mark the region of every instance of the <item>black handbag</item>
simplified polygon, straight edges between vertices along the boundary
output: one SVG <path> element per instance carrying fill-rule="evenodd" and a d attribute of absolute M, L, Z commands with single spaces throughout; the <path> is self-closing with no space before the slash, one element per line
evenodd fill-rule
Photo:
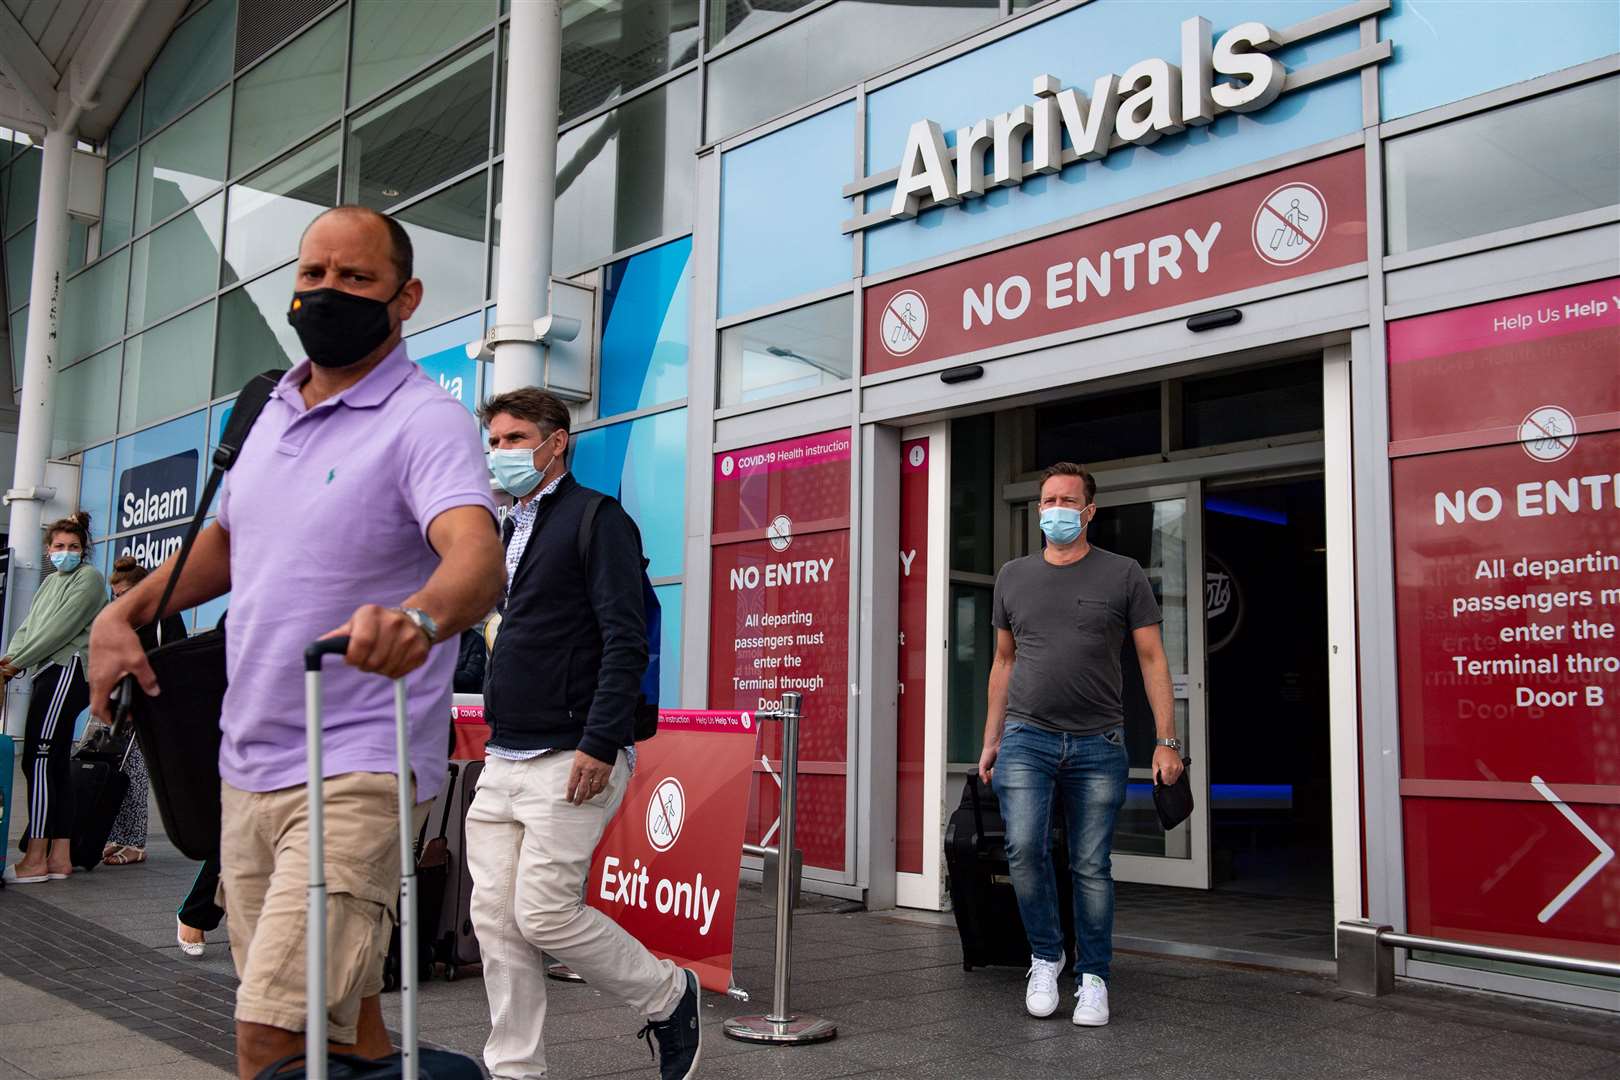
<path fill-rule="evenodd" d="M 220 720 L 226 685 L 225 632 L 223 622 L 215 629 L 155 648 L 147 657 L 163 693 L 153 698 L 143 693 L 132 677 L 125 677 L 118 689 L 118 724 L 129 716 L 146 761 L 151 787 L 167 835 L 182 854 L 196 862 L 216 858 L 219 853 L 221 804 L 218 764 L 221 742 Z M 153 621 L 160 624 L 225 473 L 235 462 L 248 433 L 283 375 L 274 369 L 257 375 L 241 390 L 212 459 L 213 465 L 199 503 L 199 510 L 189 526 Z"/>
<path fill-rule="evenodd" d="M 1195 806 L 1189 778 L 1191 758 L 1183 758 L 1183 769 L 1176 782 L 1168 785 L 1160 784 L 1157 772 L 1154 777 L 1153 798 L 1156 811 L 1163 827 L 1167 832 L 1175 828 L 1190 817 Z"/>

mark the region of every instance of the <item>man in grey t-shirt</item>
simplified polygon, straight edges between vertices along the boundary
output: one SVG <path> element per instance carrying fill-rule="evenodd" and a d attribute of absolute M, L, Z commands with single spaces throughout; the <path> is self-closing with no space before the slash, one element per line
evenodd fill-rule
<path fill-rule="evenodd" d="M 1181 747 L 1176 739 L 1170 673 L 1160 631 L 1161 614 L 1144 571 L 1134 560 L 1090 545 L 1084 531 L 1096 513 L 1094 479 L 1079 465 L 1058 462 L 1046 470 L 1041 487 L 1041 527 L 1047 542 L 1042 553 L 1008 562 L 996 578 L 992 618 L 997 634 L 979 775 L 998 795 L 1005 826 L 1010 873 L 1033 956 L 1026 984 L 1026 1010 L 1036 1017 L 1050 1016 L 1058 1007 L 1064 944 L 1048 842 L 1054 798 L 1062 798 L 1075 891 L 1077 1005 L 1071 1018 L 1077 1026 L 1105 1026 L 1109 1017 L 1107 988 L 1112 952 L 1114 897 L 1110 855 L 1116 818 L 1125 796 L 1128 762 L 1123 737 L 1121 650 L 1127 633 L 1136 651 L 1158 735 L 1152 768 L 1162 783 L 1174 783 L 1182 772 Z"/>

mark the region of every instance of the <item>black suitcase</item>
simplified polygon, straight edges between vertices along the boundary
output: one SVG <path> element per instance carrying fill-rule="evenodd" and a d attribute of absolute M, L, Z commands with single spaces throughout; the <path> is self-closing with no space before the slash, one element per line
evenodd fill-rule
<path fill-rule="evenodd" d="M 73 865 L 88 871 L 99 865 L 115 821 L 129 788 L 129 779 L 123 770 L 133 744 L 132 733 L 125 731 L 120 733 L 98 726 L 73 754 L 70 767 L 70 780 L 73 802 L 73 829 L 70 841 L 70 857 Z"/>
<path fill-rule="evenodd" d="M 1011 883 L 1005 849 L 1005 828 L 995 794 L 974 775 L 969 775 L 960 806 L 951 815 L 944 838 L 950 896 L 963 951 L 963 970 L 986 966 L 1028 967 L 1031 953 Z M 1054 819 L 1052 828 L 1053 864 L 1068 961 L 1075 958 L 1073 890 L 1061 821 Z M 1054 804 L 1054 815 L 1060 814 L 1060 807 Z"/>
<path fill-rule="evenodd" d="M 448 845 L 450 885 L 446 892 L 444 916 L 440 924 L 440 935 L 435 952 L 437 960 L 443 964 L 447 980 L 453 981 L 463 975 L 481 973 L 481 951 L 470 915 L 473 885 L 464 852 L 466 818 L 476 794 L 478 782 L 484 767 L 484 761 L 470 761 L 462 764 L 461 775 L 453 800 L 456 812 L 450 823 Z"/>
<path fill-rule="evenodd" d="M 446 783 L 434 805 L 434 810 L 443 805 L 439 834 L 430 840 L 427 835 L 432 819 L 425 821 L 415 848 L 418 891 L 418 970 L 421 978 L 426 979 L 432 975 L 448 893 L 451 884 L 453 859 L 448 849 L 447 832 L 450 819 L 458 803 L 456 782 L 459 774 L 459 765 L 452 761 L 448 766 Z M 401 958 L 400 932 L 397 922 L 392 932 L 384 970 L 384 991 L 391 992 L 399 989 Z"/>
<path fill-rule="evenodd" d="M 404 971 L 401 1017 L 402 1051 L 376 1061 L 328 1052 L 325 971 L 325 929 L 326 887 L 323 845 L 317 842 L 324 834 L 320 698 L 320 673 L 323 657 L 344 654 L 350 640 L 344 636 L 317 641 L 306 650 L 306 699 L 309 703 L 306 734 L 309 751 L 309 813 L 311 842 L 306 931 L 307 1006 L 304 1051 L 272 1063 L 259 1072 L 256 1080 L 345 1080 L 350 1077 L 383 1080 L 410 1075 L 420 1080 L 482 1080 L 483 1070 L 473 1059 L 449 1051 L 421 1048 L 418 1038 L 418 978 L 409 970 Z M 401 784 L 399 835 L 403 895 L 398 917 L 406 941 L 415 936 L 414 910 L 417 893 L 408 787 Z M 403 679 L 397 683 L 395 729 L 399 776 L 409 772 L 409 740 Z"/>

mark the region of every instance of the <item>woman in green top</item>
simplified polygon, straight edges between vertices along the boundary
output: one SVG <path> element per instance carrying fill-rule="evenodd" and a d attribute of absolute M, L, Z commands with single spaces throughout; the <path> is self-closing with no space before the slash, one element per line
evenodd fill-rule
<path fill-rule="evenodd" d="M 106 602 L 106 587 L 99 572 L 85 561 L 90 549 L 89 515 L 83 512 L 54 522 L 47 531 L 47 553 L 54 569 L 41 584 L 29 612 L 0 661 L 0 676 L 7 682 L 29 668 L 35 668 L 22 763 L 28 786 L 29 827 L 26 854 L 15 866 L 13 883 L 21 884 L 64 879 L 71 875 L 70 842 L 74 816 L 69 772 L 75 720 L 88 703 L 89 690 L 85 675 L 90 624 Z"/>

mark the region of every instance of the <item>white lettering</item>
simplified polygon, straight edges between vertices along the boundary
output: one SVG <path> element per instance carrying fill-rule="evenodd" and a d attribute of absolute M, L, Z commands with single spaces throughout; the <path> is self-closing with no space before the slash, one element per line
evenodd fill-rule
<path fill-rule="evenodd" d="M 917 550 L 913 549 L 909 551 L 903 551 L 899 554 L 903 570 L 903 576 L 910 577 L 912 565 L 917 555 Z"/>
<path fill-rule="evenodd" d="M 1214 105 L 1210 90 L 1213 80 L 1211 23 L 1206 18 L 1196 17 L 1184 21 L 1181 25 L 1182 80 L 1181 85 L 1181 121 L 1185 126 L 1209 124 L 1214 118 Z"/>
<path fill-rule="evenodd" d="M 1185 128 L 1176 118 L 1175 106 L 1180 95 L 1181 75 L 1178 67 L 1158 58 L 1150 58 L 1138 62 L 1119 77 L 1121 92 L 1129 95 L 1121 102 L 1116 119 L 1116 131 L 1122 142 L 1148 145 L 1164 135 L 1181 131 Z"/>
<path fill-rule="evenodd" d="M 973 329 L 973 321 L 976 317 L 982 325 L 989 325 L 992 318 L 992 303 L 993 287 L 988 283 L 983 286 L 982 296 L 971 289 L 964 290 L 963 299 L 963 330 Z"/>
<path fill-rule="evenodd" d="M 1029 105 L 1024 105 L 994 118 L 994 163 L 993 180 L 996 186 L 1015 186 L 1021 183 L 1024 177 L 1023 140 L 1032 131 L 1034 122 L 1033 111 Z"/>
<path fill-rule="evenodd" d="M 1068 294 L 1073 288 L 1073 280 L 1069 275 L 1072 265 L 1068 263 L 1060 263 L 1048 267 L 1046 275 L 1046 305 L 1048 309 L 1054 309 L 1070 305 L 1074 301 Z"/>
<path fill-rule="evenodd" d="M 1155 238 L 1149 242 L 1148 255 L 1148 282 L 1150 286 L 1158 283 L 1161 271 L 1166 272 L 1173 280 L 1182 277 L 1179 263 L 1182 247 L 1180 238 L 1174 235 L 1167 235 Z"/>
<path fill-rule="evenodd" d="M 947 153 L 940 126 L 931 120 L 920 120 L 911 126 L 902 160 L 896 189 L 890 208 L 891 217 L 913 218 L 925 193 L 936 204 L 945 205 L 956 201 L 945 164 Z"/>
<path fill-rule="evenodd" d="M 1116 248 L 1112 253 L 1115 261 L 1124 263 L 1123 284 L 1124 291 L 1132 291 L 1135 286 L 1135 262 L 1136 256 L 1144 252 L 1146 247 L 1144 243 L 1139 242 Z"/>
<path fill-rule="evenodd" d="M 993 141 L 989 119 L 979 121 L 971 127 L 965 127 L 958 130 L 956 144 L 956 193 L 961 199 L 982 196 L 985 190 L 984 156 Z"/>
<path fill-rule="evenodd" d="M 1213 85 L 1210 92 L 1214 104 L 1223 109 L 1238 112 L 1256 111 L 1272 103 L 1282 91 L 1286 72 L 1281 63 L 1257 49 L 1261 46 L 1275 43 L 1275 34 L 1263 24 L 1251 21 L 1237 25 L 1226 31 L 1214 45 L 1212 60 L 1215 73 L 1248 80 L 1243 83 L 1221 82 Z"/>
<path fill-rule="evenodd" d="M 1029 281 L 1020 275 L 1013 275 L 1001 283 L 996 292 L 996 307 L 998 315 L 1003 319 L 1010 320 L 1020 317 L 1028 308 L 1031 295 Z M 1018 298 L 1016 303 L 1009 303 L 1008 295 L 1016 291 Z"/>
<path fill-rule="evenodd" d="M 1211 223 L 1206 234 L 1201 238 L 1193 228 L 1185 230 L 1183 235 L 1195 254 L 1197 269 L 1200 274 L 1208 272 L 1209 258 L 1213 244 L 1221 231 L 1221 223 L 1216 221 Z"/>
<path fill-rule="evenodd" d="M 1100 159 L 1108 153 L 1119 102 L 1115 76 L 1111 74 L 1096 79 L 1089 104 L 1086 96 L 1076 89 L 1067 89 L 1060 92 L 1057 97 L 1065 128 L 1076 152 L 1082 161 Z"/>

